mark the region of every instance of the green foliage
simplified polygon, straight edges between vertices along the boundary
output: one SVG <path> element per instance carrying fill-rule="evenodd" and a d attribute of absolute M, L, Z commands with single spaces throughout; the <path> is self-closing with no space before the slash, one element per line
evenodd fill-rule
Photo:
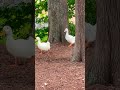
<path fill-rule="evenodd" d="M 75 11 L 75 0 L 68 0 L 67 5 L 68 3 L 68 18 L 73 18 L 71 17 L 75 16 L 74 9 Z"/>
<path fill-rule="evenodd" d="M 41 41 L 46 42 L 48 39 L 48 27 L 46 28 L 39 29 L 35 31 L 35 37 L 40 37 L 41 39 Z"/>
<path fill-rule="evenodd" d="M 32 31 L 31 25 L 28 23 L 24 23 L 24 25 L 22 26 L 19 27 L 21 28 L 14 30 L 16 31 L 14 35 L 14 39 L 15 38 L 17 39 L 21 37 L 22 38 L 27 38 L 25 37 L 29 36 L 29 32 Z"/>
<path fill-rule="evenodd" d="M 37 20 L 36 21 L 37 23 L 48 22 L 48 16 L 45 14 L 41 12 L 43 11 L 47 11 L 48 3 L 47 5 L 48 0 L 35 0 L 35 16 Z"/>
<path fill-rule="evenodd" d="M 14 37 L 15 39 L 20 38 L 24 38 L 24 39 L 28 37 L 29 37 L 29 35 L 32 31 L 32 21 L 33 23 L 32 19 L 32 15 L 34 11 L 34 9 L 30 7 L 32 7 L 32 4 L 30 3 L 25 3 L 23 2 L 17 5 L 12 7 L 8 5 L 9 6 L 6 6 L 0 7 L 0 31 L 2 31 L 2 29 L 5 25 L 9 25 L 12 29 L 14 34 Z M 0 39 L 2 39 L 5 37 L 0 37 Z"/>
<path fill-rule="evenodd" d="M 85 5 L 86 3 L 85 8 L 85 21 L 94 25 L 96 22 L 96 0 L 85 0 Z"/>
<path fill-rule="evenodd" d="M 96 0 L 85 0 L 85 18 L 86 22 L 90 23 L 94 25 L 96 22 Z M 68 17 L 71 18 L 75 16 L 74 9 L 75 11 L 75 0 L 68 0 Z"/>
<path fill-rule="evenodd" d="M 35 0 L 35 13 L 36 23 L 40 23 L 39 24 L 48 22 L 48 16 L 46 12 L 47 12 L 48 4 L 48 0 Z M 48 39 L 48 26 L 47 28 L 37 29 L 35 32 L 35 37 L 38 37 L 36 36 L 40 37 L 42 42 L 46 42 Z"/>
<path fill-rule="evenodd" d="M 75 25 L 71 22 L 70 22 L 68 27 L 71 35 L 75 36 Z"/>

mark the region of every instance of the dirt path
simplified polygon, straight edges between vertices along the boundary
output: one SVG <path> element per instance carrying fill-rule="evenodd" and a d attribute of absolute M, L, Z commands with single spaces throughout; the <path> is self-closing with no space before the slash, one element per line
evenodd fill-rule
<path fill-rule="evenodd" d="M 72 54 L 72 48 L 69 48 L 65 45 L 59 44 L 55 44 L 51 46 L 51 50 L 41 55 L 42 54 L 39 54 L 40 51 L 37 47 L 36 49 L 35 66 L 35 81 L 36 87 L 35 85 L 36 90 L 85 90 L 84 85 L 84 77 L 85 79 L 84 70 L 84 64 L 82 63 L 77 62 L 77 63 L 70 62 L 71 52 Z"/>

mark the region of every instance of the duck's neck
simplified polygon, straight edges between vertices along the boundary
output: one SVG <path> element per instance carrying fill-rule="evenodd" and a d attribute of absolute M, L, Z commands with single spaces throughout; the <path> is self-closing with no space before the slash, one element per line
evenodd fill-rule
<path fill-rule="evenodd" d="M 69 35 L 69 32 L 67 30 L 66 35 Z"/>
<path fill-rule="evenodd" d="M 13 35 L 12 33 L 11 33 L 7 35 L 7 40 L 14 40 Z"/>

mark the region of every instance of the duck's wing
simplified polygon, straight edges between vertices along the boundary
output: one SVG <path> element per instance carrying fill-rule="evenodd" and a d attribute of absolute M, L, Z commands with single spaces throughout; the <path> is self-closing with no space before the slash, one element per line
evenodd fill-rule
<path fill-rule="evenodd" d="M 47 42 L 43 42 L 39 45 L 43 47 L 49 46 L 48 45 L 48 43 Z"/>
<path fill-rule="evenodd" d="M 69 37 L 68 35 L 69 39 L 74 39 L 75 37 L 76 36 L 69 35 Z"/>

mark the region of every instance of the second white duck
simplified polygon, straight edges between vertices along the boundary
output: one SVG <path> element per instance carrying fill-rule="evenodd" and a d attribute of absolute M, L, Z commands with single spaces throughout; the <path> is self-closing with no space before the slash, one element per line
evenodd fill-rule
<path fill-rule="evenodd" d="M 67 27 L 64 31 L 66 33 L 65 38 L 70 44 L 68 47 L 71 47 L 75 42 L 75 36 L 69 35 L 69 32 Z"/>
<path fill-rule="evenodd" d="M 40 50 L 41 50 L 41 55 L 42 53 L 42 51 L 46 51 L 50 50 L 50 42 L 49 41 L 45 42 L 41 42 L 40 38 L 38 37 L 36 37 L 36 41 L 39 43 L 37 45 Z"/>
<path fill-rule="evenodd" d="M 16 57 L 22 58 L 26 59 L 24 58 L 30 58 L 35 55 L 34 44 L 35 46 L 34 41 L 34 40 L 31 36 L 27 39 L 29 40 L 21 39 L 17 39 L 16 41 L 13 37 L 12 28 L 9 26 L 4 26 L 3 29 L 4 34 L 5 33 L 7 37 L 6 41 L 6 45 L 7 51 L 15 57 L 15 65 L 17 65 Z"/>

